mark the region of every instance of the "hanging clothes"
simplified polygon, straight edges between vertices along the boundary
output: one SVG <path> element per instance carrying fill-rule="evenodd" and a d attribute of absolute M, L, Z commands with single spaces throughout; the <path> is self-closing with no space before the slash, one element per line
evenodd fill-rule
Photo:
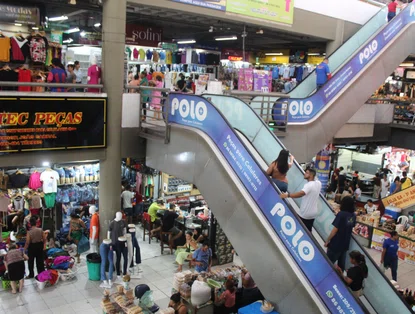
<path fill-rule="evenodd" d="M 18 73 L 18 82 L 31 82 L 32 80 L 32 74 L 30 70 L 24 69 L 20 69 Z M 31 91 L 31 87 L 29 86 L 19 86 L 18 89 L 18 91 Z"/>
<path fill-rule="evenodd" d="M 28 39 L 30 47 L 30 54 L 32 61 L 36 63 L 40 63 L 44 64 L 46 61 L 47 52 L 48 46 L 48 40 L 44 37 L 37 35 L 39 36 L 29 36 Z"/>
<path fill-rule="evenodd" d="M 0 61 L 3 62 L 9 62 L 10 60 L 10 47 L 11 49 L 10 42 L 10 38 L 8 37 L 3 37 L 0 37 Z"/>
<path fill-rule="evenodd" d="M 26 58 L 30 57 L 30 48 L 28 40 L 22 37 L 11 37 L 10 42 L 11 40 L 11 61 L 19 62 L 23 62 L 27 59 Z"/>

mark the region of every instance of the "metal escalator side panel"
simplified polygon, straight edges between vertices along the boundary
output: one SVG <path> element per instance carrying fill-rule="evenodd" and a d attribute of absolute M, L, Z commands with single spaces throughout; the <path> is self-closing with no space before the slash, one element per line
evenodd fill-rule
<path fill-rule="evenodd" d="M 383 27 L 359 49 L 349 61 L 345 63 L 337 73 L 319 90 L 308 98 L 293 98 L 280 100 L 289 102 L 288 123 L 294 125 L 303 125 L 311 123 L 319 117 L 333 100 L 341 94 L 345 87 L 351 84 L 370 63 L 378 55 L 391 43 L 398 34 L 410 24 L 415 23 L 415 4 L 410 4 L 397 16 L 389 23 Z"/>
<path fill-rule="evenodd" d="M 323 302 L 332 313 L 341 310 L 348 312 L 364 313 L 365 311 L 344 284 L 328 260 L 324 253 L 314 241 L 310 233 L 305 229 L 291 209 L 284 203 L 273 185 L 244 146 L 227 122 L 214 106 L 202 97 L 179 94 L 170 94 L 170 103 L 169 122 L 196 128 L 204 132 L 212 139 L 235 172 L 247 191 L 258 206 L 297 264 L 313 286 Z"/>
<path fill-rule="evenodd" d="M 257 152 L 256 153 L 269 165 L 278 155 L 281 149 L 286 149 L 283 144 L 268 127 L 262 119 L 256 114 L 254 109 L 239 99 L 231 96 L 215 95 L 204 95 L 204 97 L 211 99 L 217 109 L 231 121 L 233 127 L 243 134 Z M 411 311 L 383 273 L 380 272 L 376 262 L 370 256 L 359 244 L 353 236 L 350 246 L 350 250 L 358 250 L 366 255 L 366 260 L 369 270 L 369 277 L 366 281 L 364 293 L 371 305 L 375 307 L 378 313 L 389 313 L 395 311 L 401 313 L 410 313 Z M 335 216 L 332 209 L 325 199 L 323 195 L 320 195 L 319 208 L 320 213 L 315 222 L 314 228 L 324 240 L 327 238 L 332 228 L 332 222 Z M 304 184 L 303 171 L 299 164 L 295 161 L 293 166 L 287 174 L 289 183 L 288 189 L 291 194 L 301 189 Z M 295 135 L 299 138 L 307 137 L 308 133 L 312 132 L 310 126 L 306 127 L 302 127 L 302 132 Z M 295 203 L 300 207 L 301 199 L 294 199 Z M 336 121 L 333 117 L 331 120 Z"/>

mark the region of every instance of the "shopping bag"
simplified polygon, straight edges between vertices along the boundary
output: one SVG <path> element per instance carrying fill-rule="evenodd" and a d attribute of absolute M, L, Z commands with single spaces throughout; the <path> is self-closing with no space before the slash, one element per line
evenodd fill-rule
<path fill-rule="evenodd" d="M 81 254 L 89 250 L 90 248 L 90 244 L 88 238 L 84 235 L 83 234 L 78 244 L 78 248 L 77 250 L 78 254 Z"/>

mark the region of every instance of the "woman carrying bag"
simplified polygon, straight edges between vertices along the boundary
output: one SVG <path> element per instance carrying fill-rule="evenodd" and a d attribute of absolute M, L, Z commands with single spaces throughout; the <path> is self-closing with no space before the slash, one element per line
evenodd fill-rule
<path fill-rule="evenodd" d="M 71 216 L 69 233 L 68 236 L 68 240 L 73 241 L 77 246 L 77 256 L 76 254 L 77 259 L 77 263 L 80 263 L 80 242 L 83 237 L 86 238 L 83 234 L 83 233 L 82 229 L 86 229 L 85 223 L 80 218 L 74 211 L 70 216 Z"/>

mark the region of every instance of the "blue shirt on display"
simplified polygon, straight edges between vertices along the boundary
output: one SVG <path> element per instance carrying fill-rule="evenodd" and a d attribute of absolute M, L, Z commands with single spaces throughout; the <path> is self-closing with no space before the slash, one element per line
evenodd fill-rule
<path fill-rule="evenodd" d="M 386 249 L 386 256 L 391 257 L 396 257 L 399 247 L 399 240 L 393 240 L 390 238 L 389 238 L 385 240 L 383 244 L 383 248 Z"/>
<path fill-rule="evenodd" d="M 326 83 L 328 79 L 327 76 L 330 72 L 329 66 L 324 62 L 323 62 L 316 67 L 317 85 L 322 85 Z"/>

